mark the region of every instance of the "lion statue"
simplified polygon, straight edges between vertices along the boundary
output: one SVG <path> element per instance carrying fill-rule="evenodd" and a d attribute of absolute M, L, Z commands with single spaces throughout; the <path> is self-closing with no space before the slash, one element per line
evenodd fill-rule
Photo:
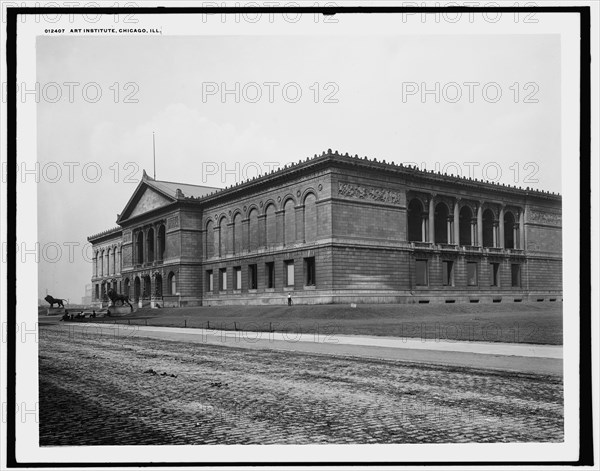
<path fill-rule="evenodd" d="M 108 290 L 107 295 L 111 301 L 114 307 L 115 305 L 116 307 L 116 302 L 119 301 L 123 307 L 126 304 L 128 304 L 132 310 L 134 308 L 133 307 L 130 302 L 129 297 L 126 295 L 116 293 L 116 291 L 112 288 Z"/>
<path fill-rule="evenodd" d="M 64 308 L 63 300 L 69 302 L 65 299 L 61 299 L 52 297 L 51 295 L 48 295 L 44 298 L 51 306 L 52 309 L 55 303 L 61 308 Z"/>

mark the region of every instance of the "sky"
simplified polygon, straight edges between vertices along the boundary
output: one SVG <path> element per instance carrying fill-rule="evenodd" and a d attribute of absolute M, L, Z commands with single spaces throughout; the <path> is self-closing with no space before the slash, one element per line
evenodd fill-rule
<path fill-rule="evenodd" d="M 42 177 L 38 186 L 38 235 L 40 246 L 49 248 L 40 260 L 37 295 L 42 299 L 46 292 L 79 303 L 92 274 L 91 251 L 86 249 L 87 237 L 112 227 L 141 178 L 143 169 L 153 176 L 153 131 L 156 145 L 156 173 L 157 179 L 222 187 L 329 149 L 380 160 L 418 164 L 422 167 L 561 193 L 560 37 L 555 35 L 365 36 L 144 36 L 140 37 L 40 36 L 37 40 L 37 79 L 43 92 L 37 107 L 37 149 Z M 75 246 L 73 257 L 68 257 L 68 245 Z M 62 256 L 55 255 L 55 245 L 62 247 Z"/>

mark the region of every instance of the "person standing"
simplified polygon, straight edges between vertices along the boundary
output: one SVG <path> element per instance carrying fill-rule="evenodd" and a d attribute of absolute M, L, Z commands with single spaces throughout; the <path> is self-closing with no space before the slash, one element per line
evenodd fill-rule
<path fill-rule="evenodd" d="M 291 293 L 288 293 L 288 306 L 291 306 L 292 304 L 292 300 Z"/>

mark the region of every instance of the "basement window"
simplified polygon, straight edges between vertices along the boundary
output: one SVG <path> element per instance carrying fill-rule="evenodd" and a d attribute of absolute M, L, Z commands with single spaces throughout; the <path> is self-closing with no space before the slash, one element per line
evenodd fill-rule
<path fill-rule="evenodd" d="M 427 286 L 428 284 L 427 260 L 416 260 L 416 286 Z"/>
<path fill-rule="evenodd" d="M 222 268 L 219 270 L 220 274 L 219 278 L 220 280 L 220 285 L 219 287 L 220 291 L 226 291 L 227 289 L 227 270 L 226 268 Z"/>
<path fill-rule="evenodd" d="M 238 267 L 234 267 L 234 281 L 235 285 L 234 289 L 237 290 L 241 290 L 242 284 L 241 268 L 239 265 Z"/>
<path fill-rule="evenodd" d="M 443 285 L 446 286 L 453 286 L 454 282 L 453 271 L 453 262 L 451 261 L 444 261 L 442 262 L 443 274 Z"/>
<path fill-rule="evenodd" d="M 499 263 L 490 263 L 490 286 L 494 287 L 498 287 L 499 285 Z"/>
<path fill-rule="evenodd" d="M 315 257 L 309 257 L 304 259 L 305 263 L 305 286 L 315 286 Z"/>
<path fill-rule="evenodd" d="M 248 288 L 252 290 L 258 289 L 257 288 L 258 275 L 257 270 L 257 264 L 252 264 L 248 266 L 249 284 Z"/>
<path fill-rule="evenodd" d="M 275 286 L 275 277 L 274 266 L 274 262 L 269 262 L 267 263 L 266 264 L 266 284 L 267 288 L 274 288 Z"/>
<path fill-rule="evenodd" d="M 207 291 L 209 292 L 213 292 L 214 288 L 213 271 L 214 270 L 208 270 L 207 273 Z"/>
<path fill-rule="evenodd" d="M 468 286 L 477 286 L 478 284 L 477 262 L 467 262 L 467 282 Z"/>
<path fill-rule="evenodd" d="M 284 261 L 286 277 L 286 286 L 291 287 L 293 287 L 295 282 L 294 277 L 294 261 L 292 260 L 288 260 Z"/>
<path fill-rule="evenodd" d="M 512 287 L 520 287 L 521 285 L 521 268 L 520 264 L 511 264 L 511 283 Z"/>

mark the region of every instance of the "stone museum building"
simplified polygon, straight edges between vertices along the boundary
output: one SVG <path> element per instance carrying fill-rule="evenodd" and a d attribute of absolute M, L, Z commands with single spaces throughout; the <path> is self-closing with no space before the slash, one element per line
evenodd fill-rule
<path fill-rule="evenodd" d="M 145 174 L 111 229 L 87 238 L 93 245 L 92 297 L 96 303 L 106 302 L 106 293 L 111 287 L 141 305 L 190 306 L 229 304 L 285 304 L 291 291 L 294 303 L 361 303 L 546 302 L 562 300 L 562 240 L 560 195 L 447 175 L 391 163 L 328 152 L 224 189 L 155 180 Z"/>

